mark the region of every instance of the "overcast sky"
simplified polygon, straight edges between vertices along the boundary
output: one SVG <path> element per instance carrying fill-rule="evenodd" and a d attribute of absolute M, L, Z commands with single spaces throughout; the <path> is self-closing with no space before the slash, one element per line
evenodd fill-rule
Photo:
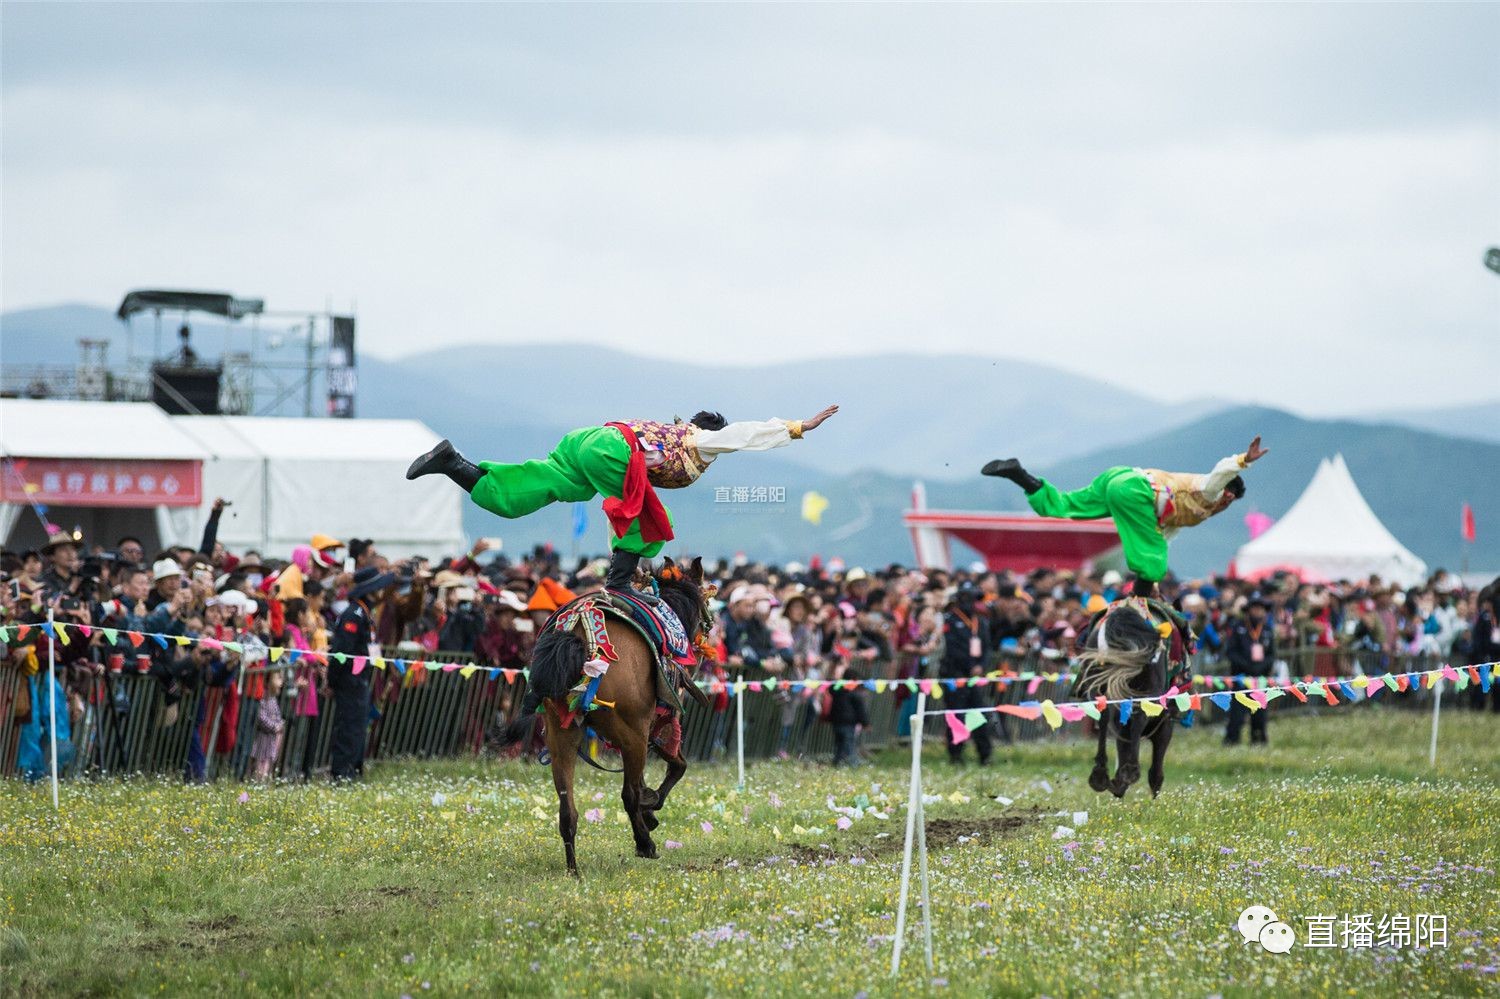
<path fill-rule="evenodd" d="M 1463 403 L 1500 397 L 1500 278 L 1480 265 L 1500 237 L 1500 6 L 557 6 L 5 5 L 0 15 L 3 94 L 3 308 L 82 301 L 111 306 L 132 286 L 198 286 L 265 298 L 272 309 L 357 303 L 362 349 L 389 357 L 447 343 L 574 340 L 724 363 L 916 349 L 1023 357 L 1133 385 L 1166 399 L 1219 394 L 1318 414 Z"/>

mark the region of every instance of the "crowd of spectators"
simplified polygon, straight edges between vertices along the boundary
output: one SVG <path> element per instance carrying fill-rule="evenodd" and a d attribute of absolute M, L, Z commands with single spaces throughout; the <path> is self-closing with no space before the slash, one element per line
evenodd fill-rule
<path fill-rule="evenodd" d="M 166 725 L 185 689 L 220 689 L 224 716 L 210 726 L 201 697 L 185 770 L 188 779 L 203 779 L 207 756 L 235 732 L 241 690 L 255 716 L 254 773 L 267 773 L 288 718 L 280 711 L 282 685 L 290 689 L 289 714 L 315 728 L 331 701 L 355 693 L 379 712 L 382 679 L 305 659 L 285 669 L 267 669 L 267 648 L 345 651 L 412 658 L 441 651 L 466 654 L 485 667 L 525 668 L 540 624 L 570 597 L 603 587 L 606 559 L 568 560 L 545 546 L 512 560 L 481 541 L 465 554 L 442 560 L 386 558 L 373 540 L 316 535 L 290 553 L 229 552 L 216 540 L 221 501 L 217 502 L 200 544 L 148 553 L 138 538 L 117 538 L 111 546 L 59 532 L 40 551 L 0 552 L 0 625 L 56 620 L 87 628 L 66 645 L 34 628 L 23 641 L 12 628 L 0 665 L 26 678 L 1 708 L 21 723 L 20 770 L 34 777 L 44 771 L 40 680 L 50 641 L 68 710 L 58 727 L 80 720 L 100 689 L 95 681 L 127 656 L 161 682 Z M 704 668 L 717 678 L 844 679 L 972 676 L 1005 669 L 1063 670 L 1090 618 L 1128 588 L 1120 573 L 923 571 L 893 564 L 872 571 L 831 561 L 769 566 L 736 559 L 706 565 L 718 587 L 712 643 L 718 659 Z M 1414 656 L 1434 662 L 1494 662 L 1500 655 L 1496 583 L 1474 593 L 1441 570 L 1423 585 L 1401 588 L 1377 579 L 1317 585 L 1284 573 L 1254 582 L 1225 578 L 1166 581 L 1160 594 L 1190 619 L 1199 636 L 1198 672 L 1257 676 L 1379 673 Z M 831 724 L 838 763 L 858 762 L 858 732 L 870 722 L 864 691 L 794 691 L 777 686 L 781 754 L 795 753 L 811 724 Z M 126 649 L 102 643 L 103 629 L 218 640 L 220 644 L 153 642 Z M 1007 731 L 985 727 L 972 742 L 982 762 Z M 719 693 L 713 743 L 723 748 L 727 697 Z M 312 776 L 311 748 L 286 770 Z M 255 666 L 255 683 L 236 682 L 245 666 Z M 1495 686 L 1488 707 L 1500 712 L 1500 685 Z M 244 651 L 226 652 L 223 642 L 238 642 Z"/>

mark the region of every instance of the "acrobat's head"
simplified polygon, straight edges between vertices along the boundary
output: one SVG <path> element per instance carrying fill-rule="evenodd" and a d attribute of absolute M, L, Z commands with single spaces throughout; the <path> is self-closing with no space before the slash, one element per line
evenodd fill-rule
<path fill-rule="evenodd" d="M 1213 510 L 1213 515 L 1224 511 L 1234 502 L 1245 495 L 1246 486 L 1242 477 L 1237 475 L 1227 483 L 1221 496 Z"/>
<path fill-rule="evenodd" d="M 705 410 L 697 413 L 691 418 L 690 422 L 701 429 L 713 431 L 723 429 L 728 423 L 720 413 Z"/>

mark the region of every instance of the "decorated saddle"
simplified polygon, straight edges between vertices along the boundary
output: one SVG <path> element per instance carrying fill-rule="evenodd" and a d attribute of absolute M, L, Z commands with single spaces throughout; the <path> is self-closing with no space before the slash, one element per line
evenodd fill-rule
<path fill-rule="evenodd" d="M 560 608 L 544 626 L 544 630 L 554 629 L 564 632 L 577 632 L 585 644 L 588 656 L 583 679 L 570 697 L 569 707 L 576 711 L 585 712 L 593 708 L 599 681 L 618 656 L 607 630 L 607 621 L 612 618 L 633 628 L 652 650 L 658 672 L 658 701 L 674 715 L 684 710 L 678 692 L 679 683 L 692 681 L 687 671 L 699 663 L 683 624 L 664 602 L 652 605 L 634 596 L 617 591 L 603 590 L 580 597 Z"/>

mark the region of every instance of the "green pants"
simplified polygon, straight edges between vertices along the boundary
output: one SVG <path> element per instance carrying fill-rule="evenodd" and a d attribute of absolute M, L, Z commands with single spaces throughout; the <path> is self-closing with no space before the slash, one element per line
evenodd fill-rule
<path fill-rule="evenodd" d="M 1158 582 L 1167 572 L 1167 542 L 1158 524 L 1155 493 L 1148 478 L 1138 469 L 1122 466 L 1107 469 L 1086 488 L 1066 493 L 1059 492 L 1052 484 L 1043 480 L 1041 488 L 1027 497 L 1034 512 L 1043 516 L 1072 519 L 1112 518 L 1119 534 L 1129 569 L 1145 580 Z"/>
<path fill-rule="evenodd" d="M 479 462 L 486 475 L 471 490 L 471 499 L 482 508 L 508 519 L 520 518 L 555 502 L 584 502 L 598 495 L 620 498 L 631 449 L 619 432 L 606 426 L 577 429 L 564 436 L 546 459 L 510 464 Z M 640 522 L 636 519 L 623 537 L 611 538 L 611 547 L 651 558 L 657 556 L 665 542 L 646 543 L 642 540 Z"/>

